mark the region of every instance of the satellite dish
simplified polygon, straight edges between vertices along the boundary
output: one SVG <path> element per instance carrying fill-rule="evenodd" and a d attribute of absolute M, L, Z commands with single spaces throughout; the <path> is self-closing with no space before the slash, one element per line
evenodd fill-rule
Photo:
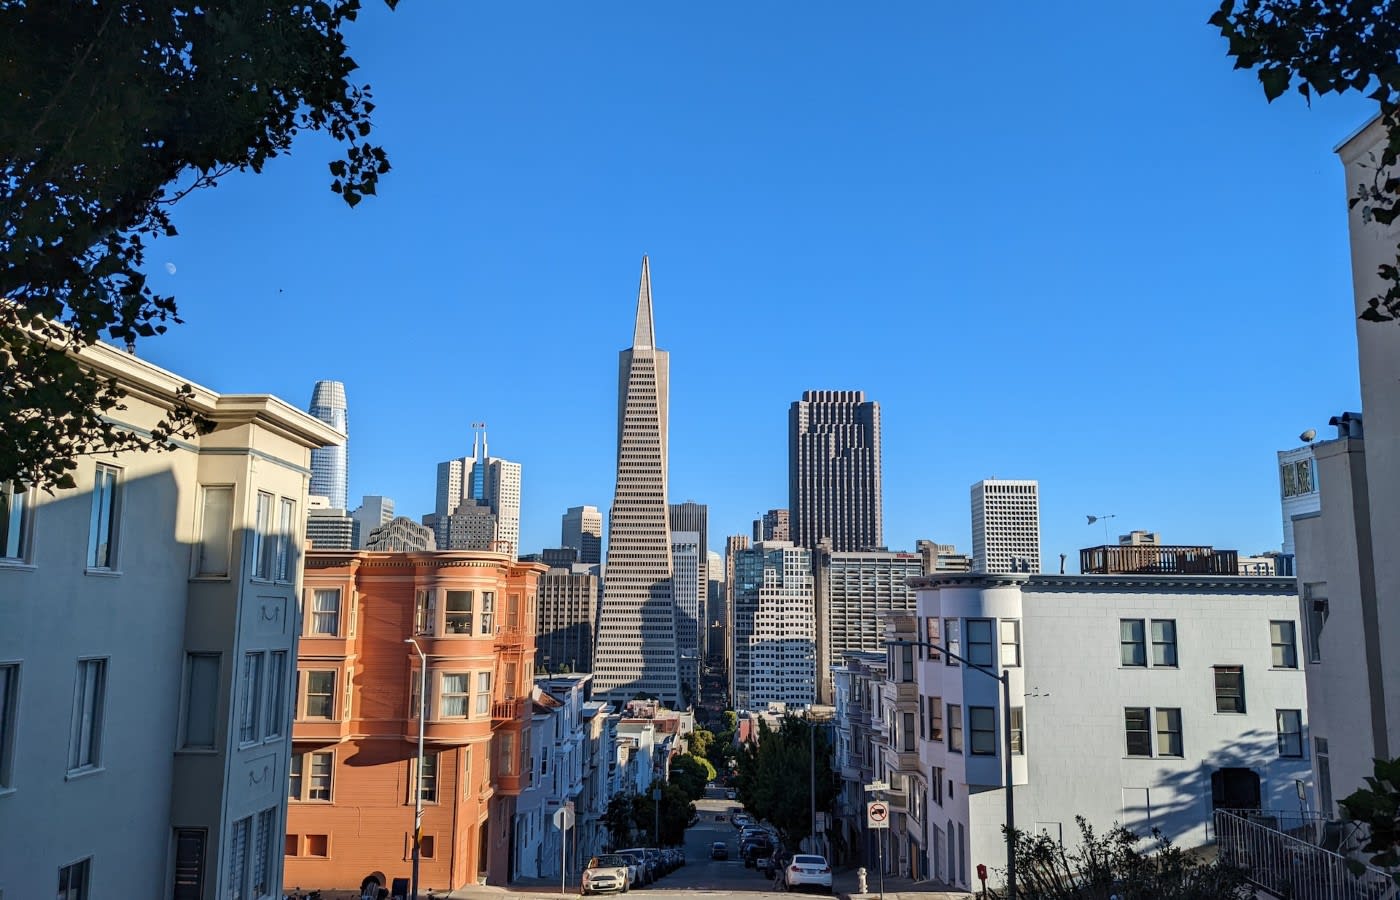
<path fill-rule="evenodd" d="M 1300 440 L 1306 443 L 1312 442 L 1316 437 L 1316 430 L 1311 428 L 1304 431 L 1300 436 Z"/>

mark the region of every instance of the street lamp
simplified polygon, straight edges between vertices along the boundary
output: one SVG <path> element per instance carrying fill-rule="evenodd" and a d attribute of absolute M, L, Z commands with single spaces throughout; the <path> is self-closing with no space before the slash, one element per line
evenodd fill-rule
<path fill-rule="evenodd" d="M 415 818 L 412 851 L 411 890 L 412 900 L 419 900 L 420 845 L 423 813 L 422 792 L 422 774 L 424 759 L 424 738 L 426 703 L 426 657 L 414 638 L 407 638 L 404 643 L 412 645 L 420 659 L 417 759 L 415 785 Z"/>
<path fill-rule="evenodd" d="M 942 645 L 929 642 L 900 640 L 885 641 L 886 646 L 900 646 L 921 647 L 939 651 L 969 668 L 978 671 L 999 682 L 1002 688 L 1004 714 L 1003 719 L 1003 750 L 1006 787 L 1006 823 L 1008 900 L 1017 900 L 1015 844 L 1016 838 L 1014 819 L 1014 790 L 1012 764 L 1010 670 L 1003 666 L 1000 675 L 992 669 L 970 661 Z"/>

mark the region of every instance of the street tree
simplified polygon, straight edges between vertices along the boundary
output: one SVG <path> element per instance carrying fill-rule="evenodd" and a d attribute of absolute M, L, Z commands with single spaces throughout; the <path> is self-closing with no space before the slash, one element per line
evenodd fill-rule
<path fill-rule="evenodd" d="M 760 718 L 756 736 L 745 742 L 738 754 L 738 784 L 740 796 L 749 812 L 777 828 L 784 844 L 791 848 L 798 848 L 800 840 L 812 833 L 811 768 L 815 757 L 816 811 L 830 812 L 837 793 L 836 778 L 830 764 L 830 747 L 821 728 L 812 734 L 815 725 L 802 718 L 786 716 L 775 732 Z"/>
<path fill-rule="evenodd" d="M 689 800 L 698 800 L 704 797 L 705 787 L 715 776 L 715 770 L 708 760 L 689 753 L 676 755 L 670 762 L 669 783 L 678 786 Z"/>
<path fill-rule="evenodd" d="M 150 242 L 176 234 L 171 207 L 193 192 L 213 187 L 232 172 L 260 172 L 305 132 L 323 132 L 340 144 L 344 156 L 329 163 L 329 187 L 352 207 L 375 192 L 390 164 L 383 149 L 371 142 L 373 104 L 369 85 L 356 82 L 343 31 L 360 10 L 360 0 L 221 0 L 212 4 L 198 0 L 0 0 L 0 192 L 0 479 L 50 491 L 73 486 L 77 457 L 102 449 L 115 452 L 160 450 L 210 426 L 182 402 L 150 435 L 132 434 L 104 418 L 122 409 L 123 391 L 81 366 L 74 353 L 104 338 L 131 346 L 180 322 L 175 298 L 155 291 L 146 275 Z"/>
<path fill-rule="evenodd" d="M 1293 88 L 1310 104 L 1314 96 L 1358 92 L 1377 102 L 1387 139 L 1379 157 L 1371 160 L 1372 175 L 1365 183 L 1352 187 L 1351 206 L 1361 205 L 1363 218 L 1388 227 L 1400 214 L 1400 173 L 1395 166 L 1400 158 L 1400 0 L 1372 0 L 1356 3 L 1333 0 L 1225 0 L 1208 20 L 1229 42 L 1227 54 L 1235 58 L 1235 68 L 1256 69 L 1267 101 L 1272 102 Z M 1400 322 L 1400 243 L 1395 261 L 1378 267 L 1384 290 L 1369 299 L 1362 320 Z"/>

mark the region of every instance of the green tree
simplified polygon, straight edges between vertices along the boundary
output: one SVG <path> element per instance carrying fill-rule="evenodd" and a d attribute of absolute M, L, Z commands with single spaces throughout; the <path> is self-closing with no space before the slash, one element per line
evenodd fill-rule
<path fill-rule="evenodd" d="M 811 768 L 815 744 L 815 762 L 816 810 L 830 812 L 837 792 L 836 777 L 830 765 L 830 747 L 823 730 L 802 718 L 788 716 L 783 719 L 777 731 L 772 730 L 763 719 L 759 720 L 757 735 L 745 743 L 738 754 L 738 785 L 740 797 L 749 811 L 777 828 L 784 843 L 793 849 L 812 831 L 811 806 Z"/>
<path fill-rule="evenodd" d="M 695 805 L 679 786 L 659 780 L 654 781 L 646 795 L 636 795 L 633 808 L 634 812 L 633 825 L 637 839 L 651 845 L 655 836 L 656 821 L 655 816 L 656 806 L 650 795 L 657 790 L 661 790 L 660 827 L 658 846 L 672 846 L 684 843 L 685 830 L 696 821 Z"/>
<path fill-rule="evenodd" d="M 688 737 L 689 752 L 693 755 L 701 757 L 708 757 L 708 752 L 715 739 L 714 733 L 706 729 L 696 727 Z"/>
<path fill-rule="evenodd" d="M 1235 58 L 1235 68 L 1256 69 L 1266 98 L 1270 103 L 1293 87 L 1310 104 L 1313 97 L 1330 93 L 1363 92 L 1378 103 L 1387 139 L 1370 181 L 1355 187 L 1350 205 L 1362 204 L 1364 217 L 1389 226 L 1400 214 L 1400 172 L 1395 171 L 1400 155 L 1400 0 L 1376 0 L 1354 3 L 1331 0 L 1225 0 L 1208 21 L 1229 41 L 1227 54 Z M 1400 321 L 1400 243 L 1395 263 L 1381 265 L 1378 272 L 1386 291 L 1371 298 L 1361 318 L 1372 321 Z"/>
<path fill-rule="evenodd" d="M 160 334 L 179 320 L 175 298 L 154 292 L 145 275 L 148 244 L 176 232 L 169 215 L 173 203 L 235 171 L 259 172 L 305 131 L 325 132 L 344 147 L 344 157 L 330 163 L 330 187 L 351 206 L 372 193 L 389 166 L 384 150 L 368 142 L 373 108 L 369 86 L 351 81 L 357 63 L 348 55 L 342 29 L 356 18 L 360 0 L 221 0 L 213 4 L 199 0 L 0 0 L 0 254 L 0 479 L 49 490 L 74 486 L 75 457 L 103 448 L 115 451 L 159 450 L 208 426 L 183 404 L 147 437 L 113 427 L 103 416 L 121 409 L 122 391 L 81 367 L 72 354 L 104 337 L 129 344 Z"/>
<path fill-rule="evenodd" d="M 636 815 L 634 809 L 636 797 L 630 794 L 616 794 L 610 799 L 602 819 L 605 829 L 608 831 L 612 847 L 617 848 L 626 847 L 630 845 Z"/>
<path fill-rule="evenodd" d="M 690 754 L 679 754 L 670 761 L 670 783 L 679 787 L 690 800 L 700 800 L 704 795 L 706 784 L 715 777 L 715 769 L 706 759 Z"/>
<path fill-rule="evenodd" d="M 1374 759 L 1374 775 L 1366 777 L 1366 786 L 1338 802 L 1348 818 L 1367 826 L 1367 842 L 1362 849 L 1373 865 L 1391 872 L 1391 879 L 1400 885 L 1400 758 L 1389 760 Z M 1352 869 L 1359 872 L 1363 867 L 1358 863 L 1352 863 Z"/>

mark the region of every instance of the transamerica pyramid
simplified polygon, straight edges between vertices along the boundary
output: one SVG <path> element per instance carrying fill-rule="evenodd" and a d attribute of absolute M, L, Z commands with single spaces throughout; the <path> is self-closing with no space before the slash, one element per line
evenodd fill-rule
<path fill-rule="evenodd" d="M 643 257 L 632 347 L 620 353 L 619 380 L 617 478 L 611 510 L 604 573 L 604 590 L 600 613 L 593 669 L 595 698 L 624 703 L 640 692 L 658 697 L 674 708 L 680 703 L 675 615 L 671 584 L 671 544 L 667 495 L 667 454 L 669 354 L 656 348 L 648 258 Z"/>

